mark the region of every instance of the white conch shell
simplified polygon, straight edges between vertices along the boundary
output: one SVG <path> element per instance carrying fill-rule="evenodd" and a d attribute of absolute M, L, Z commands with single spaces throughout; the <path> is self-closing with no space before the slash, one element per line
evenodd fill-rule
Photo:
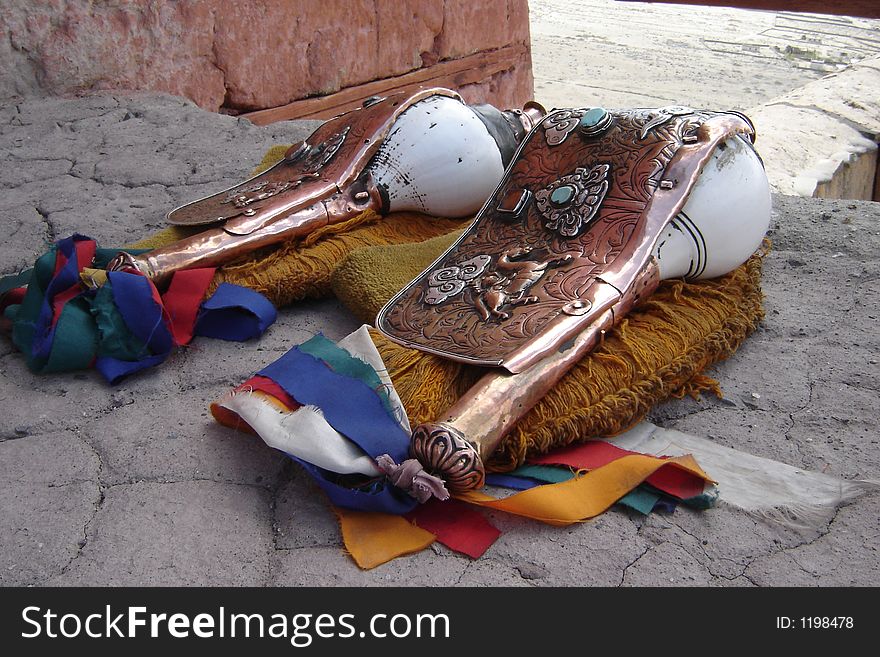
<path fill-rule="evenodd" d="M 412 210 L 436 216 L 461 217 L 475 214 L 503 176 L 504 168 L 499 147 L 482 121 L 473 110 L 456 99 L 443 96 L 432 96 L 415 104 L 400 115 L 388 136 L 368 166 L 376 182 L 387 190 L 391 211 Z"/>
<path fill-rule="evenodd" d="M 708 161 L 696 182 L 683 209 L 670 223 L 657 240 L 654 253 L 659 264 L 661 279 L 684 277 L 689 279 L 712 278 L 728 273 L 745 261 L 759 248 L 769 226 L 771 203 L 769 183 L 763 165 L 751 145 L 740 137 L 732 137 L 719 146 Z"/>

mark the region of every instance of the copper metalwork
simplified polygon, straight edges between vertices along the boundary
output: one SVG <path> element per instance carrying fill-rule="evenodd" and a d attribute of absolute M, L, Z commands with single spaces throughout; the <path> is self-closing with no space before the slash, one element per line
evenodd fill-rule
<path fill-rule="evenodd" d="M 170 223 L 180 225 L 198 225 L 223 222 L 222 226 L 206 230 L 194 236 L 139 256 L 121 255 L 111 266 L 132 266 L 156 281 L 161 281 L 177 270 L 199 266 L 212 266 L 226 262 L 255 249 L 307 234 L 332 221 L 342 221 L 368 209 L 381 210 L 382 197 L 369 179 L 359 178 L 366 164 L 375 153 L 396 118 L 412 104 L 432 95 L 443 95 L 461 99 L 455 92 L 444 89 L 428 89 L 412 95 L 395 94 L 324 123 L 305 142 L 292 146 L 281 161 L 266 171 L 242 183 L 210 196 L 172 210 L 166 217 Z"/>
<path fill-rule="evenodd" d="M 472 471 L 485 472 L 485 463 L 508 432 L 559 380 L 573 366 L 601 342 L 605 334 L 617 321 L 651 294 L 659 283 L 659 271 L 653 259 L 620 301 L 599 316 L 571 342 L 521 372 L 514 374 L 498 369 L 487 372 L 451 407 L 444 413 L 440 421 L 417 426 L 414 430 L 411 452 L 430 472 L 444 479 L 451 491 L 459 491 L 481 486 L 477 476 L 461 476 Z M 450 449 L 445 444 L 450 440 L 449 436 L 455 436 L 460 461 L 450 458 Z"/>
<path fill-rule="evenodd" d="M 382 201 L 380 193 L 370 176 L 365 176 L 347 187 L 343 192 L 337 192 L 324 199 L 288 214 L 282 215 L 254 230 L 237 232 L 239 223 L 231 219 L 224 227 L 204 231 L 166 247 L 160 248 L 138 255 L 132 255 L 124 252 L 117 255 L 108 266 L 109 270 L 133 268 L 160 284 L 173 272 L 187 268 L 218 266 L 243 254 L 295 237 L 305 235 L 325 225 L 351 218 L 369 208 L 380 209 Z"/>
<path fill-rule="evenodd" d="M 610 120 L 604 114 L 573 109 L 551 114 L 525 139 L 497 189 L 466 233 L 424 273 L 393 298 L 377 317 L 377 327 L 396 342 L 460 361 L 499 368 L 489 371 L 436 422 L 416 429 L 426 467 L 443 473 L 444 462 L 425 436 L 457 436 L 485 461 L 510 429 L 576 363 L 602 340 L 606 332 L 656 288 L 661 277 L 652 253 L 661 229 L 680 211 L 702 168 L 720 142 L 735 134 L 754 135 L 751 125 L 739 115 L 698 112 L 679 107 L 610 113 Z M 590 118 L 584 131 L 578 128 L 584 117 Z M 526 207 L 511 212 L 527 197 Z"/>
<path fill-rule="evenodd" d="M 478 447 L 467 440 L 457 428 L 445 423 L 440 422 L 420 425 L 413 432 L 410 449 L 412 457 L 419 461 L 428 473 L 442 478 L 450 491 L 457 491 L 483 487 L 485 479 L 485 470 Z"/>
<path fill-rule="evenodd" d="M 134 268 L 159 283 L 179 269 L 219 265 L 259 248 L 305 235 L 328 223 L 341 222 L 369 209 L 381 213 L 386 210 L 383 194 L 364 171 L 401 113 L 419 101 L 432 96 L 446 96 L 462 101 L 458 94 L 447 89 L 433 88 L 410 94 L 401 93 L 364 103 L 364 107 L 332 119 L 321 125 L 306 141 L 292 146 L 281 161 L 263 173 L 218 193 L 172 210 L 167 216 L 168 222 L 178 225 L 200 225 L 219 224 L 196 235 L 142 255 L 120 254 L 109 267 Z M 544 114 L 541 106 L 530 102 L 521 110 L 503 113 L 504 121 L 516 121 L 518 133 L 525 135 Z"/>
<path fill-rule="evenodd" d="M 531 132 L 541 121 L 547 115 L 547 111 L 541 104 L 534 101 L 529 101 L 520 109 L 510 110 L 509 113 L 515 116 L 526 133 Z"/>
<path fill-rule="evenodd" d="M 458 95 L 448 89 L 427 89 L 412 95 L 394 94 L 360 109 L 341 115 L 322 124 L 305 142 L 292 146 L 281 161 L 263 173 L 225 190 L 174 209 L 166 215 L 169 223 L 180 225 L 202 224 L 237 219 L 233 229 L 237 235 L 252 232 L 282 216 L 299 210 L 342 190 L 359 176 L 370 159 L 380 147 L 391 126 L 399 115 L 416 102 L 433 95 L 441 95 L 461 99 Z M 259 187 L 270 185 L 286 189 L 260 199 Z M 257 211 L 250 217 L 244 216 L 244 207 Z"/>
<path fill-rule="evenodd" d="M 551 113 L 525 140 L 497 189 L 464 235 L 425 272 L 395 296 L 377 317 L 377 327 L 396 342 L 453 359 L 482 366 L 501 366 L 515 374 L 557 350 L 617 303 L 647 265 L 659 232 L 684 205 L 691 186 L 718 143 L 735 133 L 751 134 L 751 126 L 738 115 L 663 109 L 613 112 L 603 134 L 581 135 L 577 121 L 586 110 L 567 110 Z M 477 272 L 467 264 L 485 263 Z M 570 312 L 590 306 L 588 312 Z"/>
<path fill-rule="evenodd" d="M 571 174 L 561 178 L 535 193 L 535 199 L 538 212 L 545 218 L 547 228 L 555 231 L 564 237 L 574 237 L 584 229 L 595 217 L 608 191 L 609 186 L 608 179 L 611 164 L 601 163 L 588 169 L 579 167 Z M 559 202 L 554 198 L 561 192 L 570 196 L 570 200 Z"/>

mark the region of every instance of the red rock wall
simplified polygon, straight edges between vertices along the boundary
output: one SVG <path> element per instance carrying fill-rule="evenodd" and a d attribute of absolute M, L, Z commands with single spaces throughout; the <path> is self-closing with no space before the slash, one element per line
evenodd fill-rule
<path fill-rule="evenodd" d="M 259 0 L 245 1 L 203 0 L 172 2 L 160 0 L 47 0 L 38 4 L 30 0 L 3 0 L 0 4 L 0 95 L 42 92 L 65 94 L 98 89 L 148 89 L 184 96 L 209 110 L 249 111 L 280 106 L 305 97 L 329 94 L 373 80 L 394 77 L 435 63 L 514 44 L 529 45 L 527 0 Z M 510 68 L 464 90 L 469 100 L 519 105 L 533 95 L 530 55 Z"/>

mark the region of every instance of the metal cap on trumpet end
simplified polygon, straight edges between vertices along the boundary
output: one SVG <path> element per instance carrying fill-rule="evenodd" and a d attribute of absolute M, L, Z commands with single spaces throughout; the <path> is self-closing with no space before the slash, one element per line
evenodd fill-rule
<path fill-rule="evenodd" d="M 527 132 L 531 132 L 531 130 L 541 122 L 548 112 L 544 106 L 536 101 L 527 101 L 521 110 L 517 110 L 516 112 L 520 121 Z"/>
<path fill-rule="evenodd" d="M 426 471 L 443 479 L 448 489 L 457 492 L 481 488 L 485 481 L 485 468 L 478 450 L 474 444 L 466 439 L 463 433 L 450 424 L 439 422 L 419 425 L 413 430 L 410 448 L 411 455 L 420 462 Z"/>
<path fill-rule="evenodd" d="M 151 264 L 149 254 L 135 255 L 122 251 L 114 256 L 109 262 L 105 268 L 106 272 L 127 272 L 131 273 L 136 272 L 151 280 L 158 288 L 163 289 L 170 280 L 173 271 L 163 271 L 156 268 Z"/>
<path fill-rule="evenodd" d="M 110 260 L 105 269 L 109 272 L 125 271 L 135 270 L 147 274 L 144 270 L 143 263 L 131 254 L 123 251 L 118 253 Z"/>

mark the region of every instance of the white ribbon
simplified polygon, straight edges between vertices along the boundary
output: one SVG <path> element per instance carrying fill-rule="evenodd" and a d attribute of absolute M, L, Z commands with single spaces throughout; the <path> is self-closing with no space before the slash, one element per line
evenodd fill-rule
<path fill-rule="evenodd" d="M 707 474 L 718 483 L 719 500 L 757 516 L 771 519 L 796 529 L 819 529 L 832 518 L 837 508 L 866 492 L 877 489 L 878 482 L 862 480 L 847 480 L 821 473 L 806 471 L 783 463 L 722 446 L 706 439 L 642 422 L 626 432 L 607 440 L 618 447 L 655 456 L 677 456 L 691 453 Z"/>
<path fill-rule="evenodd" d="M 343 474 L 360 473 L 369 476 L 378 476 L 382 474 L 375 461 L 356 444 L 331 427 L 318 407 L 304 406 L 292 411 L 284 411 L 260 394 L 247 391 L 231 392 L 216 404 L 236 414 L 257 432 L 267 445 L 330 471 Z M 364 325 L 337 344 L 349 354 L 367 363 L 376 370 L 380 380 L 385 386 L 395 417 L 408 434 L 412 432 L 402 402 L 394 389 L 384 363 L 369 334 L 368 327 Z"/>

